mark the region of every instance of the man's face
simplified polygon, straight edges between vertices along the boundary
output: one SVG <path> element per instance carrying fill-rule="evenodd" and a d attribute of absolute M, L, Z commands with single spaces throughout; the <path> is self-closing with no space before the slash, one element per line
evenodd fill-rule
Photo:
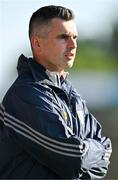
<path fill-rule="evenodd" d="M 40 59 L 40 63 L 45 66 L 48 70 L 53 71 L 61 72 L 68 68 L 72 67 L 74 60 L 76 52 L 77 44 L 77 30 L 75 24 L 73 20 L 67 21 L 62 20 L 58 18 L 54 18 L 51 22 L 51 29 L 46 38 L 43 38 L 40 45 L 41 50 Z"/>

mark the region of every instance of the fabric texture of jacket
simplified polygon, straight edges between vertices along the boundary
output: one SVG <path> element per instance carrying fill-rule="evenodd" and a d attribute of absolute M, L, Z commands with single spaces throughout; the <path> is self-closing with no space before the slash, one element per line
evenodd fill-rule
<path fill-rule="evenodd" d="M 19 59 L 17 68 L 18 70 L 18 77 L 6 94 L 0 106 L 0 178 L 19 178 L 60 179 L 95 179 L 103 178 L 107 173 L 111 151 L 111 142 L 109 138 L 101 136 L 101 125 L 88 110 L 85 103 L 80 96 L 72 86 L 70 82 L 65 79 L 54 72 L 50 72 L 31 58 L 27 58 L 22 54 Z"/>

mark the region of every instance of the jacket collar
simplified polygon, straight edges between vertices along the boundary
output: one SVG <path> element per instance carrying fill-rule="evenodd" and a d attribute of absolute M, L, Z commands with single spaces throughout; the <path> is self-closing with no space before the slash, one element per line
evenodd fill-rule
<path fill-rule="evenodd" d="M 28 58 L 26 57 L 22 54 L 19 58 L 17 66 L 17 70 L 19 75 L 24 73 L 28 73 L 32 74 L 34 81 L 38 83 L 38 82 L 43 83 L 44 83 L 58 87 L 61 87 L 61 83 L 62 85 L 63 81 L 65 81 L 64 77 L 60 76 L 57 72 L 52 72 L 48 70 L 45 69 L 42 65 L 37 63 L 32 57 Z"/>

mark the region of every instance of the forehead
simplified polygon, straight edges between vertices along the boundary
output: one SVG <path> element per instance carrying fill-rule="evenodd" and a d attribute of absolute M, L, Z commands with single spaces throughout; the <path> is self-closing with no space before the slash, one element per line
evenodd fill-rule
<path fill-rule="evenodd" d="M 57 18 L 53 18 L 55 19 L 52 19 L 51 24 L 51 28 L 52 26 L 51 31 L 51 32 L 55 33 L 54 32 L 58 34 L 63 33 L 65 33 L 71 35 L 77 35 L 78 34 L 76 25 L 74 21 L 75 20 L 71 20 L 67 21 Z"/>

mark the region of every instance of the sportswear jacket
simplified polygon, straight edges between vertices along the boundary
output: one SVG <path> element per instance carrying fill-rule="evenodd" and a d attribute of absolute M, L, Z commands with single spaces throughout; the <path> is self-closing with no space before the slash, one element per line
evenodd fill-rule
<path fill-rule="evenodd" d="M 27 58 L 23 55 L 21 55 L 18 62 L 18 77 L 6 94 L 0 106 L 0 179 L 8 178 L 15 179 L 19 178 L 57 179 L 96 179 L 103 178 L 106 174 L 108 169 L 109 159 L 111 152 L 111 142 L 109 138 L 101 136 L 101 126 L 92 114 L 88 110 L 85 103 L 80 96 L 72 86 L 70 82 L 66 78 L 60 77 L 57 73 L 48 71 L 41 65 L 36 62 L 35 59 Z"/>

